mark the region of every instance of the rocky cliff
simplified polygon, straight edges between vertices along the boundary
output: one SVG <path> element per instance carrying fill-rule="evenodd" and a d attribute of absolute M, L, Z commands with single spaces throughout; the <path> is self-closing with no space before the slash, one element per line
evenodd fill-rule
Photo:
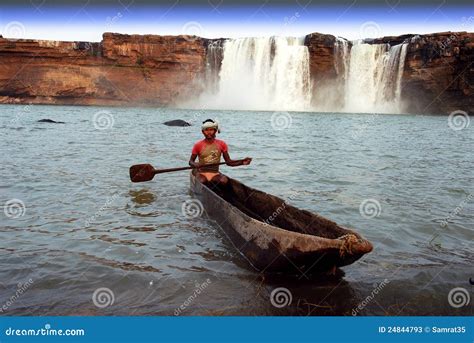
<path fill-rule="evenodd" d="M 192 36 L 128 35 L 105 33 L 100 43 L 78 42 L 64 42 L 33 40 L 15 40 L 0 38 L 0 103 L 36 103 L 51 104 L 172 106 L 177 99 L 184 98 L 202 91 L 202 81 L 205 77 L 207 47 L 214 41 Z M 473 89 L 474 83 L 474 33 L 449 32 L 426 35 L 407 35 L 395 37 L 385 37 L 367 42 L 374 44 L 387 44 L 394 45 L 409 41 L 402 81 L 402 97 L 406 105 L 406 113 L 448 113 L 454 109 L 474 113 Z M 309 51 L 309 61 L 311 76 L 317 90 L 322 84 L 329 85 L 328 89 L 340 89 L 335 99 L 343 97 L 340 73 L 336 66 L 336 38 L 331 35 L 315 33 L 306 36 L 305 43 Z M 319 92 L 320 96 L 326 97 L 325 92 Z"/>
<path fill-rule="evenodd" d="M 448 32 L 428 35 L 417 35 L 410 38 L 402 82 L 402 96 L 410 113 L 449 113 L 456 110 L 461 110 L 473 114 L 474 110 L 474 33 L 458 32 Z"/>
<path fill-rule="evenodd" d="M 310 59 L 309 58 L 310 72 L 314 81 L 317 83 L 321 80 L 328 79 L 333 79 L 337 77 L 337 73 L 335 69 L 335 46 L 336 38 L 332 35 L 316 33 L 313 33 L 306 36 L 304 44 L 308 47 Z"/>
<path fill-rule="evenodd" d="M 170 105 L 176 97 L 185 96 L 196 76 L 201 74 L 205 65 L 205 49 L 202 39 L 196 37 L 180 36 L 128 35 L 105 33 L 100 43 L 78 42 L 64 42 L 33 40 L 11 40 L 0 38 L 0 103 L 32 103 L 98 105 Z"/>

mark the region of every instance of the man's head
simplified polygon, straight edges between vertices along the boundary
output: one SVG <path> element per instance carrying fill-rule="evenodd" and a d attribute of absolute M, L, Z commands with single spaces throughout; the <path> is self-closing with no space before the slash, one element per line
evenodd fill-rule
<path fill-rule="evenodd" d="M 206 119 L 202 124 L 202 132 L 206 139 L 214 139 L 218 130 L 219 130 L 218 125 L 215 121 L 211 119 Z"/>

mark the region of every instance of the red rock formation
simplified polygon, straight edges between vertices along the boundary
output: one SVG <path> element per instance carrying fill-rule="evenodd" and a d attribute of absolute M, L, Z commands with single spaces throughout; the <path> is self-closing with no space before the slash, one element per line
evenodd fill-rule
<path fill-rule="evenodd" d="M 342 62 L 335 61 L 342 56 L 336 56 L 336 37 L 332 35 L 317 33 L 311 33 L 305 37 L 305 44 L 308 48 L 309 52 L 309 63 L 313 89 L 312 105 L 318 110 L 329 111 L 342 108 L 344 104 L 344 80 L 342 70 L 339 75 L 335 65 Z M 349 47 L 352 45 L 348 42 Z M 320 106 L 324 103 L 324 107 Z"/>
<path fill-rule="evenodd" d="M 304 44 L 308 47 L 310 58 L 309 63 L 311 76 L 315 82 L 322 81 L 329 79 L 333 79 L 337 77 L 337 74 L 335 68 L 335 59 L 334 48 L 336 39 L 335 36 L 331 35 L 317 33 L 313 33 L 306 36 Z"/>
<path fill-rule="evenodd" d="M 104 33 L 102 43 L 44 41 L 38 40 L 11 40 L 0 38 L 0 102 L 7 103 L 83 104 L 90 105 L 169 105 L 180 96 L 184 96 L 193 89 L 193 80 L 202 73 L 205 65 L 205 49 L 202 38 L 182 36 L 128 35 Z"/>
<path fill-rule="evenodd" d="M 456 110 L 461 110 L 470 113 L 474 113 L 474 33 L 458 32 L 449 32 L 426 35 L 415 36 L 411 41 L 408 48 L 402 83 L 402 96 L 410 113 L 449 113 Z"/>

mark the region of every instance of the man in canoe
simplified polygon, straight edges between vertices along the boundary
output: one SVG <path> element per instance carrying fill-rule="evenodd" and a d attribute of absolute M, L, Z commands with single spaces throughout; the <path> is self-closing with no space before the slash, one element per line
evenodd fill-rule
<path fill-rule="evenodd" d="M 248 157 L 240 161 L 232 160 L 229 155 L 227 145 L 223 140 L 216 139 L 216 135 L 219 130 L 218 124 L 213 119 L 207 119 L 202 124 L 201 130 L 205 138 L 195 143 L 193 147 L 191 156 L 189 161 L 189 165 L 198 168 L 198 176 L 200 181 L 204 183 L 220 184 L 224 185 L 228 183 L 228 178 L 219 172 L 219 166 L 204 166 L 208 164 L 219 163 L 221 160 L 221 156 L 223 156 L 227 166 L 232 166 L 249 165 L 252 159 Z M 199 162 L 196 162 L 196 157 L 199 157 Z"/>

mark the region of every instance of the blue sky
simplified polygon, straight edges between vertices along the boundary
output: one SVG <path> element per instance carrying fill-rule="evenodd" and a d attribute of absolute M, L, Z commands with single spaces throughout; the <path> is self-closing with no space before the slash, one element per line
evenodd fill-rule
<path fill-rule="evenodd" d="M 371 38 L 409 33 L 427 33 L 445 31 L 474 31 L 474 6 L 463 5 L 449 6 L 444 1 L 408 6 L 395 2 L 382 2 L 376 6 L 358 6 L 356 0 L 334 6 L 324 5 L 303 5 L 299 2 L 277 6 L 264 2 L 244 6 L 224 5 L 223 1 L 207 2 L 199 6 L 180 5 L 178 1 L 164 6 L 152 5 L 138 6 L 133 0 L 112 2 L 107 6 L 96 6 L 87 2 L 70 6 L 49 6 L 45 1 L 33 0 L 29 4 L 21 7 L 7 6 L 0 7 L 0 27 L 3 36 L 9 38 L 25 38 L 63 40 L 100 41 L 103 32 L 114 32 L 134 34 L 194 34 L 208 38 L 281 35 L 288 36 L 301 36 L 313 32 L 329 33 L 350 39 Z"/>

